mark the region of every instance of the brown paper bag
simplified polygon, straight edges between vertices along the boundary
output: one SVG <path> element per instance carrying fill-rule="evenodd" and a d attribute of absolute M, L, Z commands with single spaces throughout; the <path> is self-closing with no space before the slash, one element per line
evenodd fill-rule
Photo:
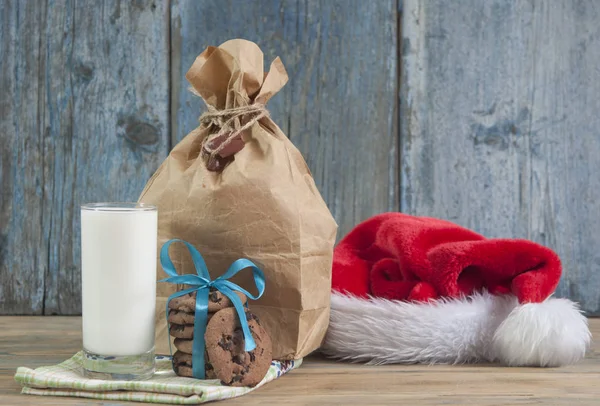
<path fill-rule="evenodd" d="M 272 337 L 274 359 L 291 359 L 303 357 L 320 346 L 328 325 L 331 279 L 332 254 L 337 225 L 316 188 L 310 172 L 301 154 L 268 116 L 253 123 L 249 114 L 230 121 L 237 129 L 251 123 L 241 135 L 216 156 L 207 156 L 206 148 L 220 144 L 215 138 L 219 130 L 218 125 L 202 124 L 181 141 L 149 181 L 141 195 L 140 201 L 156 205 L 159 213 L 159 248 L 170 238 L 184 239 L 197 247 L 205 259 L 213 279 L 224 273 L 233 261 L 241 257 L 251 259 L 262 268 L 266 277 L 266 289 L 262 299 L 248 303 Z M 287 74 L 279 57 L 272 63 L 268 73 L 264 73 L 262 52 L 256 44 L 243 40 L 231 40 L 218 47 L 208 47 L 196 60 L 185 76 L 212 111 L 264 104 L 287 83 Z M 159 283 L 157 288 L 156 325 L 156 349 L 159 354 L 168 353 L 168 333 L 165 320 L 165 301 L 177 288 L 170 284 Z M 171 258 L 180 273 L 195 273 L 190 257 L 182 245 L 171 248 Z M 242 271 L 232 281 L 253 292 L 250 273 Z M 159 266 L 157 280 L 167 277 Z M 207 168 L 217 160 L 217 171 Z"/>

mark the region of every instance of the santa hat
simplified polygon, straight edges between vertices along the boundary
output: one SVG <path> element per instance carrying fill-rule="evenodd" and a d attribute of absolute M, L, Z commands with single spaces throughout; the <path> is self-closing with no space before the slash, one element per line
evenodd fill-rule
<path fill-rule="evenodd" d="M 324 353 L 339 359 L 376 364 L 387 363 L 462 363 L 486 361 L 512 366 L 559 366 L 576 362 L 585 356 L 591 337 L 587 321 L 576 304 L 566 299 L 550 297 L 558 284 L 561 273 L 561 259 L 551 250 L 528 240 L 490 239 L 447 221 L 398 213 L 386 213 L 374 217 L 360 224 L 339 243 L 334 252 L 330 326 L 323 347 Z"/>

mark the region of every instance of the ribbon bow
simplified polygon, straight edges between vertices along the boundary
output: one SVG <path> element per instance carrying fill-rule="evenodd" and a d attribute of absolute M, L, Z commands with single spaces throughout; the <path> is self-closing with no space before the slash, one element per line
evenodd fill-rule
<path fill-rule="evenodd" d="M 207 320 L 209 292 L 211 287 L 218 290 L 231 300 L 238 315 L 243 332 L 246 352 L 251 351 L 256 348 L 246 317 L 243 304 L 235 291 L 243 293 L 250 299 L 255 300 L 261 297 L 265 288 L 265 278 L 263 273 L 254 263 L 247 259 L 237 259 L 224 274 L 214 280 L 211 280 L 205 261 L 196 248 L 187 242 L 179 239 L 173 239 L 166 242 L 161 249 L 160 256 L 161 266 L 170 277 L 159 281 L 169 283 L 191 285 L 193 287 L 171 294 L 167 301 L 167 319 L 169 311 L 168 305 L 170 300 L 196 291 L 196 299 L 192 359 L 192 373 L 195 378 L 205 379 L 205 335 Z M 197 274 L 178 275 L 174 265 L 169 256 L 169 246 L 175 242 L 181 242 L 185 244 L 192 258 Z M 255 296 L 231 281 L 227 280 L 246 268 L 251 268 L 258 292 Z"/>

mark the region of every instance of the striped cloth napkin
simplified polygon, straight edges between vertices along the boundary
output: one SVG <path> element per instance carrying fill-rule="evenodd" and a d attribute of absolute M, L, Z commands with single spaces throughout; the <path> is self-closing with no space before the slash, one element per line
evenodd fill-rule
<path fill-rule="evenodd" d="M 300 366 L 303 360 L 287 361 L 273 361 L 271 367 L 262 381 L 255 388 L 222 386 L 218 380 L 200 380 L 176 376 L 172 370 L 170 357 L 156 356 L 156 372 L 151 379 L 143 381 L 110 381 L 84 378 L 81 374 L 81 367 L 82 351 L 58 365 L 41 367 L 34 369 L 23 367 L 18 368 L 14 379 L 23 386 L 22 394 L 79 397 L 115 401 L 131 401 L 173 404 L 197 404 L 236 397 L 246 394 L 292 370 Z"/>

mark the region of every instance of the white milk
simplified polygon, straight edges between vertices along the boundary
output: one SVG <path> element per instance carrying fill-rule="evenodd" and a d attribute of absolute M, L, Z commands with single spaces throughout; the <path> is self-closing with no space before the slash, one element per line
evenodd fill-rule
<path fill-rule="evenodd" d="M 125 356 L 142 354 L 154 349 L 156 281 L 157 233 L 157 210 L 134 204 L 120 206 L 87 205 L 81 209 L 82 276 L 83 347 L 89 352 L 107 356 Z"/>

